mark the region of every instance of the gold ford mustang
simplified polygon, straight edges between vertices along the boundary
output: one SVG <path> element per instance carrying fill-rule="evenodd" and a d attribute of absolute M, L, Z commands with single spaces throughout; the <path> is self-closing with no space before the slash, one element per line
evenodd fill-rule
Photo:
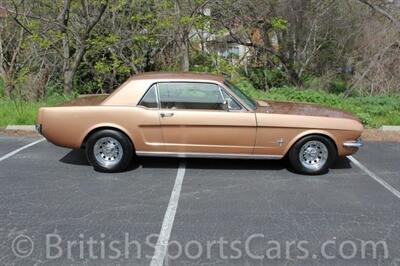
<path fill-rule="evenodd" d="M 320 174 L 326 172 L 338 156 L 345 156 L 355 153 L 362 144 L 360 137 L 363 127 L 359 120 L 347 113 L 337 110 L 310 104 L 266 101 L 255 102 L 223 77 L 205 74 L 183 73 L 150 73 L 133 76 L 109 96 L 99 96 L 82 98 L 70 104 L 54 107 L 46 107 L 39 110 L 36 127 L 43 136 L 56 145 L 71 148 L 85 148 L 88 160 L 97 171 L 112 172 L 125 170 L 136 156 L 211 157 L 215 158 L 280 159 L 287 156 L 293 168 L 302 174 Z"/>

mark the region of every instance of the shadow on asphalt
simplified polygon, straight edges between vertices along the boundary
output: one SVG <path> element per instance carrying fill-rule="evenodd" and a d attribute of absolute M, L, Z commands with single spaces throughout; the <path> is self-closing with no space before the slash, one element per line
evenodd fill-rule
<path fill-rule="evenodd" d="M 346 157 L 342 157 L 340 158 L 332 165 L 331 169 L 348 169 L 352 168 L 351 163 L 350 165 L 350 160 Z"/>
<path fill-rule="evenodd" d="M 58 161 L 68 164 L 77 165 L 90 165 L 87 160 L 86 157 L 84 150 L 80 149 L 75 149 L 73 150 L 72 150 L 62 158 Z"/>
<path fill-rule="evenodd" d="M 287 164 L 285 160 L 262 160 L 240 159 L 203 159 L 197 158 L 195 159 L 187 159 L 187 168 L 196 169 L 202 169 L 233 170 L 282 170 L 287 168 Z"/>
<path fill-rule="evenodd" d="M 173 158 L 138 158 L 137 162 L 133 162 L 127 171 L 135 170 L 141 166 L 144 168 L 177 168 L 179 164 L 180 160 Z M 86 157 L 85 151 L 82 149 L 74 149 L 69 152 L 62 158 L 59 161 L 66 164 L 77 165 L 85 165 L 90 166 L 90 165 Z"/>
<path fill-rule="evenodd" d="M 190 169 L 216 169 L 251 170 L 274 170 L 276 171 L 286 169 L 292 172 L 286 159 L 278 160 L 252 160 L 240 159 L 242 160 L 234 159 L 208 159 L 193 158 L 189 159 L 186 159 L 187 163 L 186 167 Z M 182 159 L 176 158 L 168 158 L 154 157 L 150 158 L 146 157 L 139 157 L 137 161 L 128 168 L 128 171 L 133 171 L 141 166 L 144 168 L 177 168 Z M 79 149 L 72 150 L 59 161 L 63 163 L 75 165 L 90 165 L 87 160 L 84 150 Z M 332 169 L 347 169 L 352 168 L 349 160 L 345 157 L 337 160 L 331 168 Z"/>

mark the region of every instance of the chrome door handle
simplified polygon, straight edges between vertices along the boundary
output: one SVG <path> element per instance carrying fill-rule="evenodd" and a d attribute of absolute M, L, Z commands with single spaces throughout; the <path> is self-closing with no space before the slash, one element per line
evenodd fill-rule
<path fill-rule="evenodd" d="M 170 112 L 166 113 L 160 113 L 160 116 L 163 118 L 167 117 L 171 117 L 174 116 L 174 113 Z"/>

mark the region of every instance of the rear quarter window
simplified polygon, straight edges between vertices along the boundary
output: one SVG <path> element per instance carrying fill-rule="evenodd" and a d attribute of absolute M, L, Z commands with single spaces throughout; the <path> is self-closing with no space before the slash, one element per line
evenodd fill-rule
<path fill-rule="evenodd" d="M 143 106 L 149 108 L 158 108 L 158 102 L 156 90 L 156 86 L 154 84 L 146 93 L 141 100 L 139 104 L 141 106 Z"/>

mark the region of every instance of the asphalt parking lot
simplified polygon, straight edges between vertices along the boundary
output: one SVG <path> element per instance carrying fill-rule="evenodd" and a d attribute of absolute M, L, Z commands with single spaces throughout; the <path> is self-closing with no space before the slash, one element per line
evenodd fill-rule
<path fill-rule="evenodd" d="M 0 136 L 0 265 L 156 265 L 162 261 L 165 265 L 400 265 L 400 198 L 396 194 L 400 189 L 400 142 L 369 142 L 353 157 L 380 179 L 383 185 L 346 158 L 338 161 L 328 174 L 321 176 L 309 176 L 299 175 L 288 170 L 284 161 L 179 159 L 142 159 L 127 172 L 115 174 L 96 173 L 88 164 L 82 151 L 58 148 L 44 141 L 4 158 L 9 153 L 38 139 Z"/>

